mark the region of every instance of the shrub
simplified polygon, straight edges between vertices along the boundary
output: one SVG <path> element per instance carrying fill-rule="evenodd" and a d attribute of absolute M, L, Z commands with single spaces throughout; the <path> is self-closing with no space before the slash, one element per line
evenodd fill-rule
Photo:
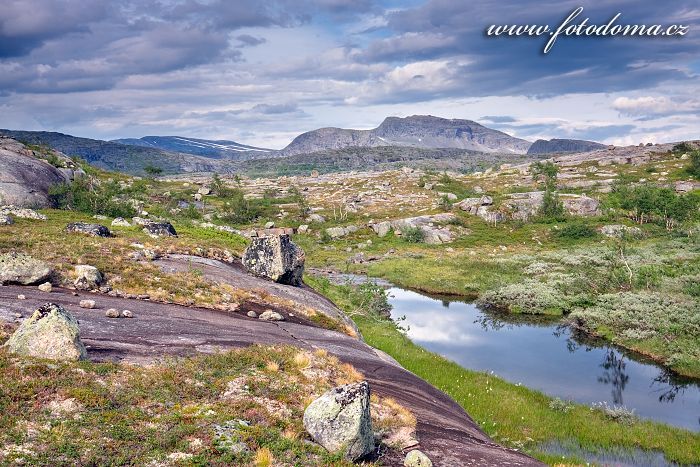
<path fill-rule="evenodd" d="M 700 178 L 700 150 L 694 150 L 690 155 L 690 164 L 687 170 L 690 174 L 697 178 Z"/>
<path fill-rule="evenodd" d="M 143 169 L 145 173 L 149 176 L 153 177 L 159 175 L 164 171 L 161 167 L 156 166 L 152 164 L 147 164 Z"/>
<path fill-rule="evenodd" d="M 56 207 L 60 209 L 79 211 L 91 214 L 99 214 L 114 217 L 131 217 L 135 214 L 135 210 L 130 204 L 120 201 L 117 197 L 123 193 L 116 182 L 101 183 L 93 178 L 79 178 L 68 184 L 53 185 L 49 190 L 49 196 Z"/>
<path fill-rule="evenodd" d="M 482 295 L 478 301 L 479 305 L 489 308 L 513 312 L 513 313 L 558 315 L 568 308 L 568 304 L 563 294 L 556 288 L 546 283 L 530 279 L 519 283 L 507 285 L 495 290 L 489 291 Z"/>
<path fill-rule="evenodd" d="M 422 243 L 425 238 L 425 232 L 419 227 L 409 227 L 401 229 L 401 237 L 405 242 L 412 243 Z"/>
<path fill-rule="evenodd" d="M 610 406 L 605 402 L 601 402 L 599 403 L 593 403 L 591 407 L 591 411 L 601 411 L 607 418 L 624 425 L 630 425 L 639 419 L 638 418 L 633 409 L 629 409 L 623 406 Z"/>
<path fill-rule="evenodd" d="M 581 222 L 574 223 L 568 224 L 557 232 L 557 236 L 561 238 L 568 239 L 572 239 L 593 238 L 598 234 L 594 227 L 588 224 Z"/>
<path fill-rule="evenodd" d="M 540 208 L 540 215 L 547 220 L 563 220 L 566 213 L 562 202 L 556 192 L 548 188 L 544 194 L 542 204 Z"/>
<path fill-rule="evenodd" d="M 549 408 L 557 412 L 567 413 L 574 408 L 572 401 L 563 400 L 559 398 L 556 398 L 551 400 L 549 404 Z"/>
<path fill-rule="evenodd" d="M 673 146 L 672 151 L 674 153 L 682 154 L 685 153 L 689 152 L 693 149 L 692 148 L 688 142 L 680 142 Z"/>

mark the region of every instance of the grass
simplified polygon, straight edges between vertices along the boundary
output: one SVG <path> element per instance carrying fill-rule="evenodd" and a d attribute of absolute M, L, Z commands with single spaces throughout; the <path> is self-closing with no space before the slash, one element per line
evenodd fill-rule
<path fill-rule="evenodd" d="M 290 465 L 346 466 L 351 464 L 289 433 L 303 433 L 302 417 L 305 397 L 319 395 L 334 385 L 353 377 L 333 357 L 312 355 L 306 369 L 300 369 L 293 361 L 299 350 L 289 347 L 254 347 L 246 349 L 167 362 L 147 367 L 137 367 L 104 363 L 59 364 L 16 358 L 0 351 L 0 463 L 21 462 L 32 465 L 142 465 L 167 462 L 184 465 L 271 465 L 273 461 Z M 239 427 L 228 433 L 229 438 L 245 447 L 239 452 L 227 448 L 217 439 L 216 426 Z M 269 361 L 276 361 L 277 371 L 269 373 Z M 231 420 L 246 420 L 247 426 L 232 424 Z M 239 383 L 242 390 L 232 390 L 232 383 Z"/>
<path fill-rule="evenodd" d="M 661 451 L 668 460 L 684 464 L 700 463 L 700 434 L 649 421 L 635 420 L 626 425 L 612 421 L 603 411 L 592 411 L 588 406 L 566 403 L 567 410 L 563 412 L 556 401 L 540 392 L 510 383 L 486 373 L 466 370 L 457 364 L 414 344 L 396 328 L 395 324 L 368 314 L 357 314 L 356 298 L 348 287 L 334 286 L 324 281 L 315 280 L 310 283 L 347 311 L 355 311 L 354 317 L 367 343 L 391 355 L 403 366 L 454 398 L 489 435 L 499 442 L 521 450 L 551 464 L 562 464 L 561 456 L 555 457 L 537 448 L 544 443 L 553 440 L 567 441 L 572 440 L 585 449 L 597 451 L 618 447 Z M 584 464 L 583 460 L 573 458 L 565 462 Z"/>

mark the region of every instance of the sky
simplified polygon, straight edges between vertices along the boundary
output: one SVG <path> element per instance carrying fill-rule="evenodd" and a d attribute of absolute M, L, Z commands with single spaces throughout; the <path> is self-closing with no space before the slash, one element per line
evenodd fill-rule
<path fill-rule="evenodd" d="M 579 138 L 619 145 L 700 139 L 700 2 L 696 0 L 652 1 L 502 1 L 243 0 L 2 0 L 0 11 L 0 128 L 54 131 L 100 139 L 168 135 L 231 140 L 262 147 L 281 148 L 302 132 L 328 126 L 364 129 L 376 127 L 386 117 L 420 114 L 469 119 L 525 139 Z M 603 25 L 620 12 L 619 24 L 687 25 L 687 33 L 681 37 L 560 37 L 547 55 L 541 51 L 549 37 L 487 37 L 484 32 L 490 24 L 547 25 L 555 28 L 577 7 L 584 7 L 575 24 L 588 17 L 590 24 Z"/>

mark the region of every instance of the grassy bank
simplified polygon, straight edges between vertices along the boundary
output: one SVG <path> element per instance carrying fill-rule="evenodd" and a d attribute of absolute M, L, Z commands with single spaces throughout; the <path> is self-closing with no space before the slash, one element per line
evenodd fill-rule
<path fill-rule="evenodd" d="M 616 447 L 662 451 L 668 460 L 684 464 L 700 463 L 700 434 L 648 421 L 615 421 L 606 413 L 578 404 L 562 404 L 539 392 L 506 382 L 489 374 L 466 370 L 455 363 L 415 345 L 398 330 L 393 323 L 377 318 L 370 310 L 374 306 L 370 294 L 355 292 L 347 287 L 330 285 L 327 281 L 310 279 L 310 283 L 353 316 L 368 343 L 388 353 L 408 369 L 453 397 L 488 434 L 501 443 L 520 449 L 550 464 L 585 462 L 575 458 L 563 460 L 560 456 L 553 456 L 537 448 L 545 442 L 555 440 L 566 442 L 572 441 L 588 451 L 603 451 Z"/>

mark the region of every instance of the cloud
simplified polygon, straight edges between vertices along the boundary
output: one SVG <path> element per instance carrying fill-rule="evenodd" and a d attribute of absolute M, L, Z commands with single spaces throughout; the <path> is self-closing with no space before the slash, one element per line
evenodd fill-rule
<path fill-rule="evenodd" d="M 265 43 L 266 39 L 263 37 L 255 37 L 251 35 L 247 34 L 243 34 L 236 37 L 236 38 L 240 43 L 239 47 L 250 47 L 259 45 Z"/>
<path fill-rule="evenodd" d="M 619 97 L 614 100 L 612 105 L 614 109 L 624 115 L 636 117 L 648 117 L 687 113 L 700 113 L 700 102 L 697 98 L 673 99 L 666 96 L 642 96 L 634 98 L 624 97 Z"/>

